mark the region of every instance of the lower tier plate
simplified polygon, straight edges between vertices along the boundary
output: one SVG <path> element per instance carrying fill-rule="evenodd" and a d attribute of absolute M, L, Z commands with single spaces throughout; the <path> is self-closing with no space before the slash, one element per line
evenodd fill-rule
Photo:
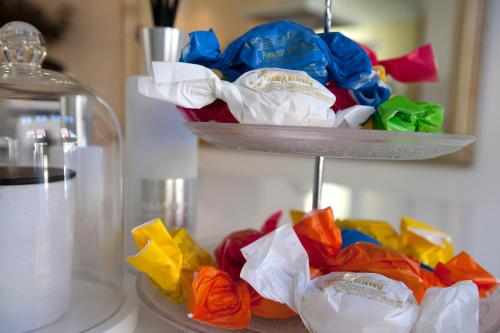
<path fill-rule="evenodd" d="M 389 160 L 422 160 L 434 158 L 452 153 L 461 149 L 475 141 L 475 137 L 466 135 L 424 133 L 404 132 L 395 132 L 378 130 L 350 129 L 312 127 L 234 124 L 210 122 L 189 122 L 186 126 L 198 137 L 220 148 L 275 153 L 323 156 L 337 158 Z"/>
<path fill-rule="evenodd" d="M 143 274 L 139 274 L 137 278 L 136 284 L 138 296 L 145 305 L 168 323 L 176 328 L 181 332 L 190 333 L 218 333 L 231 332 L 254 333 L 308 333 L 303 325 L 299 317 L 283 320 L 273 320 L 260 318 L 253 316 L 251 324 L 249 328 L 242 330 L 229 330 L 212 327 L 189 318 L 186 314 L 190 313 L 185 304 L 175 304 L 168 301 L 151 283 L 148 277 Z"/>

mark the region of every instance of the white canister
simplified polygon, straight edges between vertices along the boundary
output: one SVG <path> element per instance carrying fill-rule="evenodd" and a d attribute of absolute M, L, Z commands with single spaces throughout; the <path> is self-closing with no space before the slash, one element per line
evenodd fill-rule
<path fill-rule="evenodd" d="M 74 171 L 57 168 L 7 167 L 0 167 L 0 269 L 2 273 L 0 280 L 0 331 L 13 333 L 30 331 L 55 321 L 66 313 L 70 303 L 73 236 L 73 223 L 75 216 L 75 201 L 72 180 L 75 176 Z"/>

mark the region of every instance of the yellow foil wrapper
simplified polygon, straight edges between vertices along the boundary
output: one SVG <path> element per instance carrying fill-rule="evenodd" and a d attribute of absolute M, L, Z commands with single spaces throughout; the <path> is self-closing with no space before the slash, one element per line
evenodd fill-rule
<path fill-rule="evenodd" d="M 376 65 L 371 68 L 379 75 L 379 76 L 381 80 L 385 82 L 386 80 L 386 71 L 384 66 L 380 65 Z"/>
<path fill-rule="evenodd" d="M 400 230 L 401 228 L 400 246 L 399 250 L 415 258 L 421 262 L 433 268 L 440 262 L 446 263 L 454 257 L 454 250 L 451 241 L 451 237 L 444 232 L 436 228 L 430 226 L 420 221 L 407 217 L 403 217 L 401 223 Z"/>
<path fill-rule="evenodd" d="M 302 211 L 296 210 L 290 210 L 289 212 L 291 219 L 293 225 L 297 224 L 303 217 L 306 213 Z"/>
<path fill-rule="evenodd" d="M 152 280 L 154 286 L 170 301 L 174 303 L 179 304 L 184 303 L 188 298 L 192 287 L 191 287 L 193 280 L 194 275 L 194 271 L 182 271 L 177 287 L 174 290 L 170 291 L 162 289 L 161 287 Z"/>
<path fill-rule="evenodd" d="M 214 265 L 214 261 L 208 253 L 192 239 L 186 230 L 182 228 L 177 228 L 172 230 L 172 235 L 168 232 L 163 223 L 160 219 L 155 219 L 139 226 L 133 229 L 131 233 L 139 251 L 136 255 L 130 256 L 126 260 L 136 269 L 146 274 L 169 300 L 176 303 L 181 303 L 187 300 L 193 277 L 194 272 L 199 266 Z"/>
<path fill-rule="evenodd" d="M 362 129 L 374 129 L 373 122 L 371 118 L 363 125 L 362 124 Z"/>
<path fill-rule="evenodd" d="M 131 232 L 134 240 L 139 251 L 136 255 L 130 256 L 127 259 L 130 264 L 139 271 L 144 272 L 163 289 L 169 291 L 174 290 L 177 286 L 182 266 L 182 252 L 172 238 L 160 219 L 156 219 L 134 228 Z"/>
<path fill-rule="evenodd" d="M 174 242 L 176 243 L 183 255 L 182 265 L 182 269 L 192 271 L 197 270 L 199 266 L 215 266 L 215 262 L 210 254 L 202 247 L 193 240 L 185 228 L 173 228 L 171 232 Z"/>
<path fill-rule="evenodd" d="M 394 229 L 388 222 L 367 220 L 359 219 L 345 219 L 343 220 L 336 220 L 336 224 L 342 229 L 354 229 L 364 233 L 369 236 L 374 238 L 380 242 L 384 246 L 389 248 L 398 250 L 399 248 L 400 239 L 398 233 Z"/>

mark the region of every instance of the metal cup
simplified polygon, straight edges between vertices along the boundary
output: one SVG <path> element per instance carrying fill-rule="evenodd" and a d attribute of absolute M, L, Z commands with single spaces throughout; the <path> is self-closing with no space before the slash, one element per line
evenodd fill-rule
<path fill-rule="evenodd" d="M 145 66 L 148 75 L 152 75 L 152 61 L 163 61 L 174 62 L 179 60 L 182 48 L 185 44 L 186 39 L 184 33 L 178 29 L 169 27 L 145 27 L 140 30 L 140 34 L 143 46 Z"/>

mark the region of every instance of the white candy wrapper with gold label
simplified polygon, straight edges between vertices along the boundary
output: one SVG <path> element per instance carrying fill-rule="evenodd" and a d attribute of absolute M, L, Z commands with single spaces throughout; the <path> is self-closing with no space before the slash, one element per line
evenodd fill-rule
<path fill-rule="evenodd" d="M 231 114 L 242 124 L 263 124 L 278 125 L 358 128 L 376 109 L 365 106 L 355 106 L 336 114 L 331 108 L 335 101 L 335 95 L 319 82 L 313 79 L 306 72 L 293 70 L 265 68 L 250 71 L 242 75 L 233 83 L 221 80 L 212 70 L 202 66 L 188 63 L 168 62 L 153 62 L 153 78 L 142 78 L 139 82 L 139 90 L 143 95 L 168 101 L 183 107 L 198 109 L 210 104 L 219 98 L 227 103 Z"/>
<path fill-rule="evenodd" d="M 303 322 L 310 332 L 321 333 L 335 332 L 340 333 L 362 332 L 379 333 L 409 333 L 417 319 L 419 308 L 411 291 L 402 283 L 374 273 L 353 273 L 335 272 L 310 280 L 308 256 L 290 225 L 285 225 L 242 249 L 246 262 L 241 273 L 241 278 L 248 282 L 263 297 L 285 304 L 300 314 Z"/>
<path fill-rule="evenodd" d="M 333 272 L 310 280 L 308 256 L 291 226 L 285 225 L 241 249 L 246 261 L 240 275 L 247 282 L 263 297 L 285 304 L 298 313 L 308 330 L 315 333 L 345 333 L 358 332 L 381 333 L 439 333 L 478 332 L 479 295 L 476 285 L 470 281 L 463 281 L 447 288 L 429 288 L 420 307 L 416 303 L 412 291 L 402 283 L 379 274 L 363 273 Z M 490 322 L 496 312 L 492 297 L 487 311 L 484 311 L 485 319 L 489 316 Z"/>

